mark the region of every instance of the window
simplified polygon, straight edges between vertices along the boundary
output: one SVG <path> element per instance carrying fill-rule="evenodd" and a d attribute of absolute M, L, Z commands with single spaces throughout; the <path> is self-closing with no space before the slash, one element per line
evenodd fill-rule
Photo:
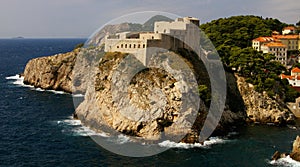
<path fill-rule="evenodd" d="M 119 48 L 119 46 L 116 47 Z"/>
<path fill-rule="evenodd" d="M 136 48 L 136 44 L 135 45 L 134 43 L 133 48 Z"/>
<path fill-rule="evenodd" d="M 123 48 L 123 44 L 121 44 L 121 48 Z"/>
<path fill-rule="evenodd" d="M 127 44 L 125 44 L 125 48 L 127 48 Z"/>
<path fill-rule="evenodd" d="M 143 44 L 143 48 L 145 48 L 145 44 Z"/>
<path fill-rule="evenodd" d="M 129 48 L 131 48 L 131 44 L 129 44 Z"/>
<path fill-rule="evenodd" d="M 140 44 L 138 44 L 138 48 L 140 48 Z"/>

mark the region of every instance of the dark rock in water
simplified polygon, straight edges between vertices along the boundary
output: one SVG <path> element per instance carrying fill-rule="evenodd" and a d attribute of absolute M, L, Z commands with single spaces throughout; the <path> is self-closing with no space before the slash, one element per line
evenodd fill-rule
<path fill-rule="evenodd" d="M 288 155 L 285 153 L 281 153 L 278 151 L 277 151 L 273 154 L 272 159 L 273 160 L 277 160 L 281 158 L 284 158 Z"/>
<path fill-rule="evenodd" d="M 300 137 L 298 136 L 297 135 L 296 139 L 293 144 L 293 148 L 291 153 L 290 156 L 291 158 L 297 161 L 300 161 Z"/>
<path fill-rule="evenodd" d="M 293 143 L 293 148 L 291 154 L 290 152 L 290 157 L 295 160 L 298 161 L 300 161 L 300 137 L 298 136 L 297 136 Z M 277 151 L 273 154 L 272 159 L 273 160 L 277 160 L 281 158 L 285 158 L 288 154 L 284 153 L 279 153 L 281 152 Z"/>
<path fill-rule="evenodd" d="M 74 113 L 72 114 L 73 118 L 74 119 L 78 120 L 78 117 L 76 113 Z"/>
<path fill-rule="evenodd" d="M 273 154 L 272 159 L 273 160 L 278 160 L 280 157 L 280 153 L 281 152 L 277 151 Z"/>

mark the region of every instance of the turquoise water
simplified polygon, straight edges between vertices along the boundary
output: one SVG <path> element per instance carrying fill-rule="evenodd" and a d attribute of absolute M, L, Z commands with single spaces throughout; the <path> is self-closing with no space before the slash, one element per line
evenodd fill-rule
<path fill-rule="evenodd" d="M 15 77 L 7 78 L 15 75 L 23 71 L 27 61 L 32 58 L 49 55 L 72 50 L 75 45 L 85 40 L 83 39 L 0 39 L 0 88 L 1 92 L 0 101 L 0 166 L 283 166 L 294 166 L 300 164 L 294 163 L 285 163 L 290 159 L 285 159 L 280 162 L 270 163 L 270 159 L 273 153 L 277 150 L 284 152 L 289 152 L 292 146 L 292 142 L 299 133 L 300 135 L 300 130 L 295 127 L 251 126 L 238 127 L 236 132 L 227 137 L 213 138 L 206 146 L 192 145 L 188 149 L 182 148 L 187 146 L 178 145 L 172 146 L 166 144 L 165 147 L 180 147 L 178 148 L 172 148 L 167 151 L 155 156 L 142 158 L 135 158 L 123 157 L 109 152 L 97 145 L 88 135 L 92 132 L 85 128 L 80 126 L 78 122 L 71 120 L 70 116 L 74 113 L 73 96 L 59 92 L 53 92 L 38 90 L 28 87 L 21 86 L 17 81 Z"/>

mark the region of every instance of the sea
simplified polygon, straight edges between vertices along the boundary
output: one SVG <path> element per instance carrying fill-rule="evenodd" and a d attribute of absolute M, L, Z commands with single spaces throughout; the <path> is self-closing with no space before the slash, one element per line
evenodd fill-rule
<path fill-rule="evenodd" d="M 96 166 L 232 166 L 236 167 L 251 166 L 300 166 L 300 163 L 295 161 L 288 157 L 275 161 L 271 161 L 271 157 L 275 151 L 286 152 L 291 152 L 293 140 L 300 134 L 299 122 L 294 126 L 282 127 L 278 127 L 270 125 L 253 125 L 236 127 L 237 130 L 226 136 L 218 137 L 213 137 L 203 144 L 192 144 L 174 143 L 166 141 L 159 145 L 170 149 L 157 155 L 149 157 L 137 158 L 121 156 L 108 151 L 100 146 L 91 139 L 90 135 L 96 133 L 81 125 L 80 122 L 72 119 L 72 114 L 75 109 L 73 102 L 74 95 L 55 91 L 47 91 L 22 84 L 22 79 L 17 75 L 23 72 L 27 62 L 33 58 L 71 51 L 76 44 L 83 43 L 87 39 L 0 39 L 0 88 L 1 92 L 0 99 L 0 166 Z M 122 141 L 116 144 L 122 144 Z"/>

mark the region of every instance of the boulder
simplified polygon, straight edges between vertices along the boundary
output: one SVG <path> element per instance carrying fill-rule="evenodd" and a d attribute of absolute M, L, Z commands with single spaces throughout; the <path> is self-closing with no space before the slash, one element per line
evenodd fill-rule
<path fill-rule="evenodd" d="M 298 161 L 300 161 L 300 137 L 298 136 L 297 136 L 293 143 L 293 148 L 291 154 L 290 152 L 290 157 L 295 160 Z"/>

